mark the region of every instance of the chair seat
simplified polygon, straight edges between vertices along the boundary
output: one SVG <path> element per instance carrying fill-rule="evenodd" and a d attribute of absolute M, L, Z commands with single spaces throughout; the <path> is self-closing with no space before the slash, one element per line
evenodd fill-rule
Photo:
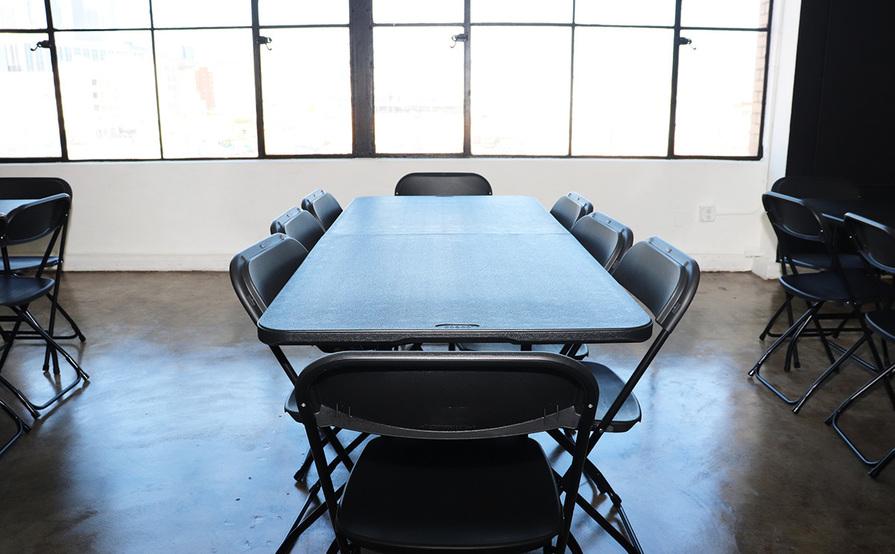
<path fill-rule="evenodd" d="M 561 506 L 551 467 L 538 443 L 527 437 L 465 441 L 423 441 L 380 437 L 373 440 L 365 447 L 349 477 L 341 502 L 337 523 L 338 531 L 362 546 L 412 551 L 429 550 L 491 550 L 500 549 L 523 550 L 545 545 L 560 532 L 562 524 Z"/>
<path fill-rule="evenodd" d="M 585 366 L 592 372 L 598 385 L 599 395 L 595 421 L 596 425 L 601 423 L 609 409 L 624 387 L 625 382 L 612 370 L 604 365 L 592 362 L 584 362 Z M 626 432 L 640 421 L 642 416 L 640 405 L 633 392 L 627 398 L 613 420 L 608 432 Z"/>
<path fill-rule="evenodd" d="M 781 276 L 780 281 L 784 288 L 793 295 L 807 300 L 818 301 L 849 302 L 852 293 L 858 303 L 872 302 L 882 298 L 891 298 L 893 294 L 893 287 L 881 282 L 877 277 L 865 271 L 859 270 L 848 270 L 840 272 L 824 272 Z"/>
<path fill-rule="evenodd" d="M 9 306 L 18 306 L 26 304 L 46 294 L 53 288 L 55 281 L 49 278 L 26 277 L 11 275 L 0 275 L 0 305 Z"/>
<path fill-rule="evenodd" d="M 895 311 L 891 310 L 883 310 L 867 313 L 865 316 L 867 323 L 873 331 L 889 341 L 895 342 Z"/>
<path fill-rule="evenodd" d="M 508 343 L 459 343 L 457 346 L 459 350 L 468 351 L 504 352 L 509 351 L 521 351 L 521 346 L 516 344 Z M 537 352 L 546 352 L 560 354 L 564 345 L 560 344 L 533 344 L 531 350 Z M 586 344 L 582 344 L 575 353 L 571 357 L 578 360 L 582 360 L 588 356 L 589 352 Z"/>
<path fill-rule="evenodd" d="M 806 268 L 820 270 L 825 270 L 832 269 L 833 263 L 831 256 L 823 253 L 795 253 L 797 254 L 787 255 L 787 259 L 791 261 L 795 266 Z M 860 256 L 855 254 L 840 254 L 839 259 L 842 268 L 847 269 L 861 269 L 867 266 Z"/>

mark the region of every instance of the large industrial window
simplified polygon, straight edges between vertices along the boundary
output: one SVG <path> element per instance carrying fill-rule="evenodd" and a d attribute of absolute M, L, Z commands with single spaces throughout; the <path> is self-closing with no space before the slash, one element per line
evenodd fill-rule
<path fill-rule="evenodd" d="M 220 0 L 3 0 L 0 6 L 0 161 L 203 159 L 309 157 L 430 156 L 506 156 L 760 159 L 771 0 Z"/>

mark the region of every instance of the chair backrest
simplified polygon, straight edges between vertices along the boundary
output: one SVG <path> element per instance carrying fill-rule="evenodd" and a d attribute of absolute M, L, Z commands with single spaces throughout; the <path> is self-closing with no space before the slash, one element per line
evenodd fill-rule
<path fill-rule="evenodd" d="M 298 207 L 289 210 L 280 216 L 271 223 L 270 230 L 271 234 L 282 233 L 298 241 L 309 251 L 313 248 L 323 235 L 325 231 L 317 218 L 309 212 Z"/>
<path fill-rule="evenodd" d="M 301 208 L 310 212 L 319 220 L 324 229 L 328 229 L 335 221 L 342 212 L 342 208 L 333 195 L 321 189 L 318 189 L 303 198 L 301 202 Z"/>
<path fill-rule="evenodd" d="M 489 182 L 480 174 L 456 172 L 426 173 L 419 172 L 406 175 L 399 180 L 395 189 L 395 196 L 477 196 L 492 195 L 492 188 Z"/>
<path fill-rule="evenodd" d="M 571 192 L 566 195 L 559 198 L 554 204 L 549 213 L 567 229 L 571 230 L 573 226 L 580 218 L 593 212 L 593 206 L 591 202 L 582 196 L 574 192 Z"/>
<path fill-rule="evenodd" d="M 598 392 L 593 376 L 580 362 L 555 354 L 527 352 L 495 353 L 459 352 L 345 352 L 326 356 L 312 363 L 301 372 L 296 388 L 296 398 L 313 413 L 318 426 L 330 426 L 394 437 L 432 439 L 465 439 L 515 436 L 561 428 L 578 428 L 583 413 L 596 404 Z"/>
<path fill-rule="evenodd" d="M 798 198 L 818 198 L 834 200 L 848 200 L 861 198 L 861 193 L 859 187 L 851 181 L 844 179 L 833 177 L 803 176 L 788 176 L 778 179 L 772 186 L 770 191 Z"/>
<path fill-rule="evenodd" d="M 276 296 L 302 263 L 308 252 L 299 242 L 282 234 L 275 234 L 262 240 L 234 256 L 231 262 L 229 270 L 232 285 L 237 296 L 253 321 L 257 323 L 261 316 Z"/>
<path fill-rule="evenodd" d="M 573 225 L 571 232 L 582 245 L 604 268 L 611 272 L 623 255 L 633 245 L 633 232 L 626 226 L 601 213 L 595 212 L 581 218 Z"/>
<path fill-rule="evenodd" d="M 826 231 L 826 226 L 820 216 L 806 204 L 805 200 L 774 192 L 769 192 L 762 195 L 762 201 L 769 219 L 774 228 L 786 235 L 806 241 L 822 244 L 828 244 L 828 235 Z"/>
<path fill-rule="evenodd" d="M 671 332 L 688 308 L 698 288 L 700 273 L 697 262 L 681 251 L 656 236 L 634 245 L 623 257 L 613 274 L 616 280 L 652 312 L 655 322 L 666 331 Z"/>
<path fill-rule="evenodd" d="M 856 214 L 848 213 L 845 218 L 847 229 L 857 244 L 859 253 L 870 265 L 886 273 L 895 274 L 895 228 Z"/>
<path fill-rule="evenodd" d="M 5 218 L 0 221 L 0 243 L 3 247 L 36 241 L 60 229 L 70 208 L 71 199 L 68 194 L 61 193 L 42 198 L 19 206 L 7 213 Z"/>
<path fill-rule="evenodd" d="M 42 198 L 59 194 L 66 194 L 72 197 L 72 191 L 71 187 L 67 182 L 60 178 L 48 177 L 0 177 L 0 199 L 19 199 Z"/>

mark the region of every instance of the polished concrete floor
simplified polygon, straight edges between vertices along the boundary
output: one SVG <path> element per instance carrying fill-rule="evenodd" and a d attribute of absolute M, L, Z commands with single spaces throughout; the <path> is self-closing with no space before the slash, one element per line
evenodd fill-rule
<path fill-rule="evenodd" d="M 90 339 L 78 352 L 93 380 L 36 423 L 34 430 L 0 460 L 0 553 L 127 552 L 272 552 L 284 536 L 305 496 L 291 476 L 308 447 L 301 429 L 281 410 L 289 383 L 269 351 L 257 341 L 252 324 L 235 299 L 225 274 L 195 273 L 141 274 L 69 274 L 62 297 Z M 644 410 L 644 421 L 627 434 L 607 437 L 592 456 L 623 498 L 646 552 L 895 552 L 895 466 L 874 482 L 822 420 L 838 403 L 868 376 L 851 364 L 797 416 L 744 374 L 763 349 L 756 336 L 780 298 L 776 285 L 746 274 L 708 274 L 689 313 L 636 391 Z M 868 431 L 861 436 L 877 453 L 895 444 L 895 413 L 882 394 L 875 394 L 843 424 Z M 3 373 L 41 398 L 53 386 L 40 370 L 41 348 L 17 344 Z M 767 375 L 795 392 L 825 364 L 820 347 L 807 343 L 802 348 L 803 368 L 783 375 L 779 356 L 769 364 Z M 635 364 L 645 345 L 591 346 L 591 356 L 625 372 Z M 588 552 L 619 552 L 606 534 L 578 513 L 573 531 Z M 331 539 L 325 518 L 300 540 L 295 552 L 323 552 Z M 309 347 L 290 351 L 297 365 L 320 354 Z M 594 495 L 586 484 L 581 489 L 589 498 Z M 0 421 L 0 434 L 11 429 Z M 608 502 L 594 499 L 604 511 Z"/>

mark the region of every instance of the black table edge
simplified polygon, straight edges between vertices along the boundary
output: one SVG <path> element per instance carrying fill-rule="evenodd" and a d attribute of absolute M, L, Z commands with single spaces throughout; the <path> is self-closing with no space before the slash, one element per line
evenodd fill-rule
<path fill-rule="evenodd" d="M 289 331 L 271 329 L 258 325 L 258 336 L 261 342 L 270 345 L 308 345 L 337 346 L 349 344 L 374 344 L 384 346 L 394 346 L 413 343 L 446 343 L 469 342 L 552 344 L 559 344 L 572 342 L 589 343 L 627 343 L 644 342 L 652 336 L 653 323 L 651 319 L 648 323 L 635 328 L 601 329 L 562 329 L 502 330 L 450 329 L 360 330 L 341 331 L 337 330 Z"/>

